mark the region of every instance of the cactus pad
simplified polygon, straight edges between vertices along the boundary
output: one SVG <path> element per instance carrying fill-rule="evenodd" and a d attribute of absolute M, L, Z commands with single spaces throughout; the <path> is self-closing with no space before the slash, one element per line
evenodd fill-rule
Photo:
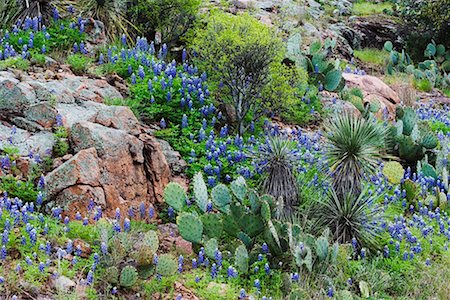
<path fill-rule="evenodd" d="M 181 213 L 177 218 L 177 225 L 181 236 L 186 240 L 195 243 L 199 243 L 202 239 L 203 229 L 203 225 L 199 217 L 191 213 Z"/>

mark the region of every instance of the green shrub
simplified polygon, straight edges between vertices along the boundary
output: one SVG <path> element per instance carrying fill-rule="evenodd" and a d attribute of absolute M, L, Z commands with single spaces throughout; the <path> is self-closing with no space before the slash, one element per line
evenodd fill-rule
<path fill-rule="evenodd" d="M 69 150 L 69 144 L 67 139 L 68 137 L 68 133 L 65 127 L 61 126 L 57 126 L 54 135 L 55 139 L 55 143 L 53 147 L 53 155 L 56 157 L 61 157 L 67 154 Z"/>
<path fill-rule="evenodd" d="M 67 58 L 67 62 L 70 66 L 75 75 L 82 75 L 86 73 L 92 61 L 88 56 L 81 54 L 77 53 L 79 54 L 73 54 L 68 56 Z"/>
<path fill-rule="evenodd" d="M 427 79 L 414 79 L 413 82 L 413 86 L 418 90 L 424 92 L 429 92 L 431 91 L 433 87 L 431 82 Z"/>
<path fill-rule="evenodd" d="M 423 49 L 425 49 L 426 45 L 432 38 L 438 43 L 442 43 L 448 47 L 450 45 L 450 41 L 448 38 L 448 32 L 450 32 L 450 2 L 447 0 L 423 0 L 419 1 L 415 0 L 398 0 L 395 7 L 397 13 L 411 29 L 408 45 L 414 57 L 421 58 Z"/>
<path fill-rule="evenodd" d="M 282 41 L 273 30 L 247 14 L 235 16 L 217 11 L 213 11 L 207 19 L 207 23 L 204 27 L 200 25 L 191 32 L 190 47 L 198 53 L 198 66 L 207 72 L 211 79 L 220 86 L 217 99 L 223 103 L 231 104 L 236 113 L 236 124 L 239 134 L 243 134 L 248 122 L 247 118 L 255 119 L 264 114 L 264 108 L 270 105 L 271 95 L 263 94 L 265 87 L 270 83 L 271 69 L 276 64 L 280 64 L 282 57 Z"/>
<path fill-rule="evenodd" d="M 4 70 L 10 68 L 18 69 L 23 70 L 28 70 L 28 69 L 30 66 L 30 64 L 28 60 L 25 60 L 20 57 L 12 57 L 14 58 L 9 58 L 0 62 L 0 70 Z"/>
<path fill-rule="evenodd" d="M 133 5 L 130 9 L 129 14 L 133 20 L 133 24 L 137 24 L 137 28 L 150 40 L 154 40 L 157 31 L 161 33 L 161 43 L 166 43 L 169 47 L 177 43 L 182 36 L 191 28 L 198 14 L 201 2 L 200 0 L 138 0 L 136 5 Z"/>
<path fill-rule="evenodd" d="M 362 61 L 362 62 L 372 64 L 378 66 L 384 66 L 389 56 L 385 51 L 377 49 L 369 48 L 364 48 L 366 49 L 358 50 L 354 50 L 354 57 Z"/>

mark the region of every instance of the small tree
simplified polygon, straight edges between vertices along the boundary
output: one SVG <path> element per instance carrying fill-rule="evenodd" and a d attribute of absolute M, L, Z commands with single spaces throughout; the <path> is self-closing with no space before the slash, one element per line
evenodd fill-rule
<path fill-rule="evenodd" d="M 219 102 L 228 103 L 233 106 L 236 114 L 236 121 L 239 134 L 243 134 L 246 128 L 245 119 L 256 119 L 264 114 L 264 98 L 263 91 L 269 82 L 271 65 L 275 63 L 281 64 L 282 41 L 273 30 L 247 14 L 237 16 L 215 11 L 208 17 L 206 26 L 194 30 L 190 45 L 198 54 L 198 65 L 206 70 L 210 78 L 221 87 Z"/>
<path fill-rule="evenodd" d="M 199 11 L 201 0 L 134 0 L 129 10 L 129 14 L 141 33 L 151 40 L 155 40 L 156 32 L 160 32 L 161 36 L 161 43 L 165 43 L 170 47 L 176 44 L 179 40 L 193 25 Z"/>

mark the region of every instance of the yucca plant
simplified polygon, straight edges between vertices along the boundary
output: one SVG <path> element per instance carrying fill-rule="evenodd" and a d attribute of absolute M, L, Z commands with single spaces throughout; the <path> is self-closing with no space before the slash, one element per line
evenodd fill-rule
<path fill-rule="evenodd" d="M 44 24 L 46 24 L 52 19 L 53 13 L 53 8 L 51 0 L 2 0 L 0 3 L 0 19 L 2 23 L 0 26 L 7 28 L 9 28 L 19 19 L 23 20 L 28 17 L 32 18 L 37 17 L 41 17 Z"/>
<path fill-rule="evenodd" d="M 105 26 L 107 36 L 109 40 L 114 40 L 119 38 L 121 34 L 125 34 L 130 41 L 131 39 L 131 30 L 136 29 L 135 25 L 129 21 L 126 17 L 129 0 L 63 0 L 57 5 L 63 7 L 73 6 L 77 12 L 81 14 L 85 18 L 90 18 L 101 21 Z"/>
<path fill-rule="evenodd" d="M 265 143 L 262 143 L 258 150 L 253 155 L 259 170 L 262 174 L 261 186 L 263 191 L 277 199 L 279 208 L 277 213 L 288 216 L 293 212 L 294 206 L 298 204 L 298 188 L 295 174 L 296 164 L 299 159 L 296 144 L 287 137 L 279 135 L 268 137 Z"/>
<path fill-rule="evenodd" d="M 367 188 L 357 196 L 351 193 L 340 196 L 331 187 L 327 199 L 319 204 L 313 212 L 312 216 L 315 220 L 314 228 L 318 233 L 325 228 L 331 229 L 334 240 L 340 243 L 350 243 L 354 237 L 359 244 L 374 249 L 378 248 L 376 241 L 378 235 L 377 231 L 382 220 L 381 207 L 376 204 L 376 199 L 368 194 Z"/>
<path fill-rule="evenodd" d="M 335 117 L 325 125 L 325 133 L 328 143 L 328 151 L 327 155 L 334 188 L 338 196 L 343 196 L 350 193 L 358 196 L 361 191 L 361 184 L 364 174 L 369 175 L 374 173 L 379 163 L 379 161 L 383 156 L 382 152 L 385 147 L 385 127 L 377 123 L 376 120 L 368 120 L 349 114 L 344 114 Z"/>

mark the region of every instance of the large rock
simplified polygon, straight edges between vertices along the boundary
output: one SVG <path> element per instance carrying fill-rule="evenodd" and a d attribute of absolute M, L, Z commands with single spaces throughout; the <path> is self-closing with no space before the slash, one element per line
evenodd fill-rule
<path fill-rule="evenodd" d="M 364 101 L 367 102 L 378 101 L 381 105 L 381 111 L 387 110 L 392 115 L 394 114 L 396 105 L 400 104 L 400 99 L 397 93 L 393 90 L 386 84 L 382 80 L 377 77 L 368 75 L 358 75 L 350 73 L 343 73 L 343 77 L 346 82 L 347 86 L 351 88 L 354 87 L 361 89 L 364 95 Z"/>
<path fill-rule="evenodd" d="M 99 168 L 97 152 L 95 148 L 90 148 L 88 149 L 79 151 L 76 155 L 56 169 L 54 170 L 45 177 L 47 191 L 47 195 L 51 198 L 57 195 L 65 189 L 77 185 L 83 185 L 95 187 L 100 185 L 100 168 Z"/>
<path fill-rule="evenodd" d="M 143 133 L 140 123 L 128 107 L 108 106 L 103 103 L 105 99 L 122 98 L 121 94 L 108 81 L 75 76 L 66 71 L 61 71 L 56 74 L 51 72 L 47 74 L 23 74 L 19 77 L 9 72 L 0 72 L 0 149 L 13 145 L 19 149 L 19 168 L 24 175 L 29 172 L 29 153 L 38 154 L 42 157 L 50 154 L 55 142 L 54 129 L 57 118 L 69 132 L 70 154 L 54 160 L 54 170 L 45 176 L 48 207 L 55 206 L 63 207 L 68 215 L 73 216 L 79 211 L 85 214 L 91 199 L 108 215 L 112 217 L 117 207 L 126 212 L 131 206 L 138 208 L 143 202 L 147 209 L 156 202 L 162 202 L 164 188 L 171 180 L 173 175 L 179 175 L 185 166 L 178 154 L 165 144 L 163 149 L 155 137 Z M 185 182 L 182 177 L 178 176 L 176 181 Z M 172 173 L 170 166 L 179 167 Z M 169 165 L 164 153 L 170 156 Z"/>

